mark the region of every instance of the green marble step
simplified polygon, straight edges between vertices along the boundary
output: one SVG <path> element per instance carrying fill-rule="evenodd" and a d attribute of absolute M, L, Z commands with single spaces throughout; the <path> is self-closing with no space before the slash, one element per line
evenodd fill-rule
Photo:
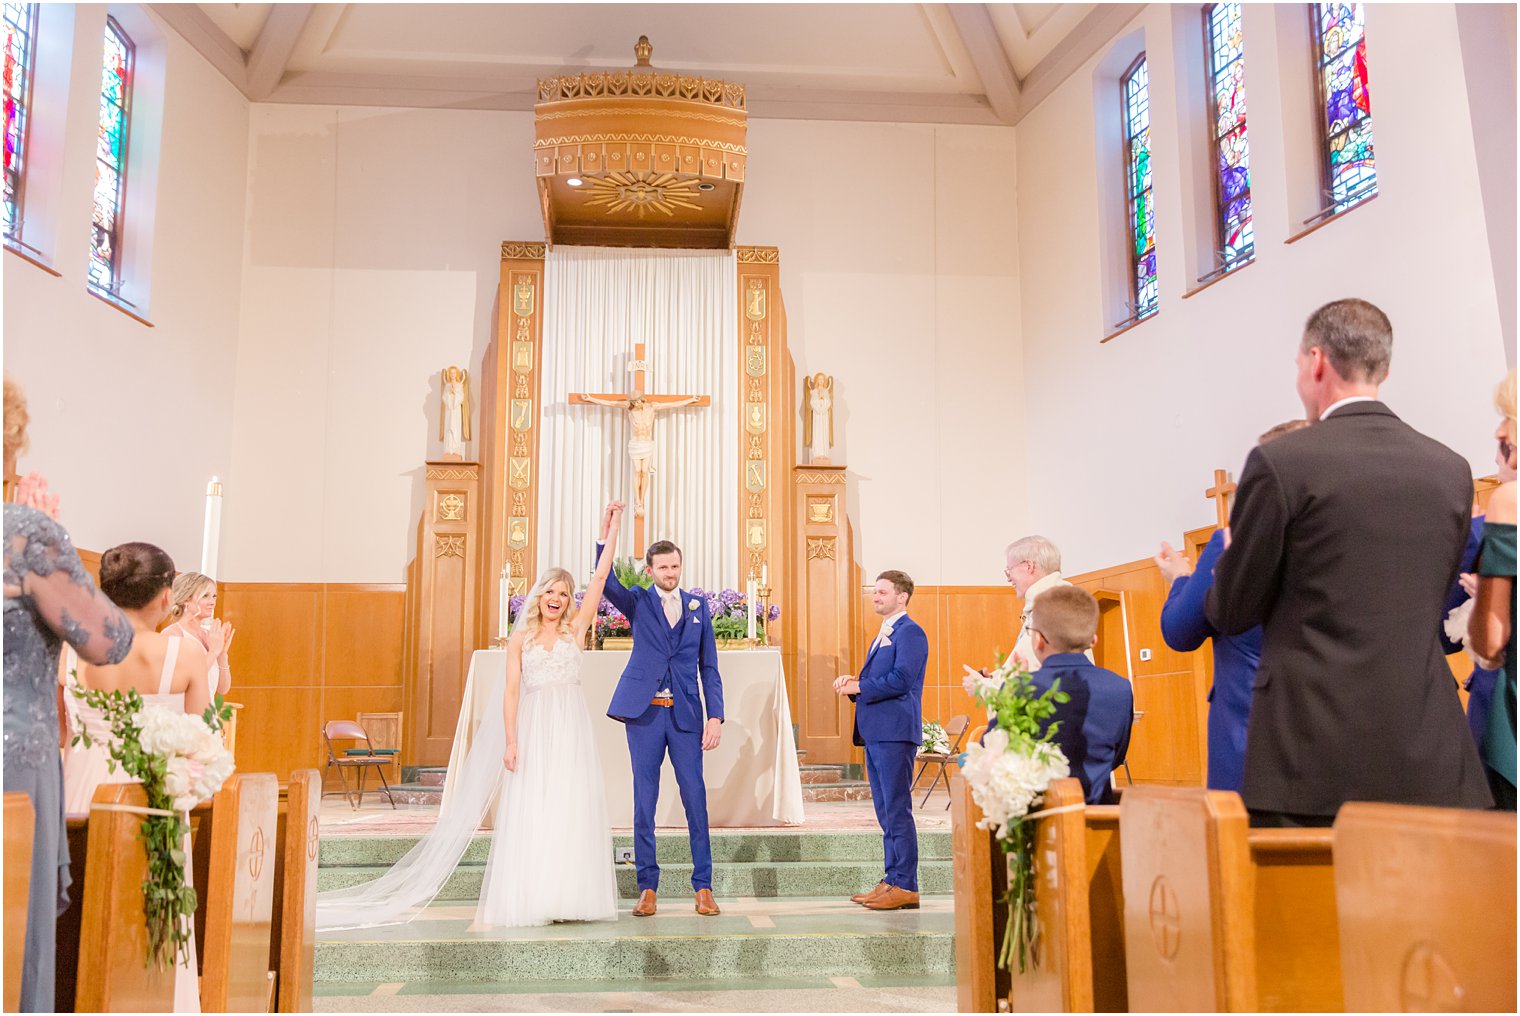
<path fill-rule="evenodd" d="M 845 897 L 872 887 L 882 874 L 881 861 L 814 861 L 776 862 L 714 862 L 713 891 L 720 899 L 735 897 L 787 898 L 798 897 Z M 437 898 L 442 901 L 477 901 L 485 869 L 484 862 L 461 864 L 446 881 Z M 387 866 L 356 865 L 318 868 L 318 891 L 340 889 L 366 882 L 385 874 Z M 952 893 L 952 867 L 949 859 L 921 859 L 919 867 L 920 892 L 931 894 Z M 690 898 L 694 894 L 690 884 L 693 867 L 690 863 L 668 862 L 661 863 L 661 897 Z M 636 870 L 629 864 L 614 866 L 620 895 L 629 900 L 637 897 Z"/>
<path fill-rule="evenodd" d="M 737 862 L 846 861 L 880 861 L 883 855 L 881 834 L 871 829 L 857 832 L 809 832 L 780 830 L 742 833 L 714 832 L 710 838 L 715 865 Z M 319 858 L 320 867 L 391 865 L 417 843 L 417 836 L 344 837 L 322 837 Z M 690 862 L 689 839 L 682 833 L 657 834 L 657 857 L 661 864 Z M 951 834 L 947 831 L 919 832 L 920 859 L 949 859 L 951 855 Z M 463 863 L 485 863 L 489 851 L 490 833 L 477 834 L 464 854 Z M 632 847 L 631 835 L 614 835 L 614 847 Z"/>
<path fill-rule="evenodd" d="M 470 930 L 470 907 L 435 903 L 424 916 L 404 926 L 322 934 L 316 944 L 316 981 L 323 983 L 458 982 L 587 985 L 589 991 L 620 982 L 650 984 L 723 978 L 736 986 L 748 979 L 891 976 L 905 983 L 945 984 L 954 972 L 954 919 L 949 899 L 928 900 L 919 912 L 872 913 L 841 900 L 729 902 L 720 917 L 701 918 L 684 906 L 666 904 L 654 918 L 633 919 L 625 906 L 616 921 L 551 925 L 545 928 Z"/>

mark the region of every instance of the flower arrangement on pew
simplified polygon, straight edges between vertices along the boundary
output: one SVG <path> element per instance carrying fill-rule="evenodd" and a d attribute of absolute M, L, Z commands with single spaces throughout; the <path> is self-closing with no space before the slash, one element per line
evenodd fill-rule
<path fill-rule="evenodd" d="M 234 758 L 224 745 L 219 732 L 231 716 L 231 709 L 219 694 L 201 717 L 185 714 L 157 705 L 145 705 L 138 691 L 107 691 L 74 687 L 73 693 L 101 713 L 110 726 L 108 767 L 113 773 L 118 767 L 142 783 L 150 813 L 145 815 L 139 833 L 147 854 L 148 874 L 143 884 L 148 941 L 147 963 L 161 970 L 177 964 L 188 952 L 191 924 L 197 905 L 197 893 L 186 875 L 185 840 L 189 833 L 188 810 L 214 795 L 234 770 Z M 92 738 L 82 731 L 72 739 L 89 747 Z"/>
<path fill-rule="evenodd" d="M 1050 743 L 1058 724 L 1045 725 L 1059 704 L 1070 700 L 1056 681 L 1050 689 L 1038 695 L 1026 667 L 1015 657 L 1000 658 L 991 672 L 968 671 L 963 685 L 976 701 L 996 714 L 995 725 L 989 728 L 981 744 L 971 745 L 961 766 L 974 800 L 984 814 L 977 826 L 992 830 L 1009 861 L 1008 919 L 998 965 L 1008 970 L 1016 950 L 1020 972 L 1025 971 L 1034 942 L 1034 812 L 1052 781 L 1070 775 L 1070 764 L 1058 746 Z"/>
<path fill-rule="evenodd" d="M 934 721 L 924 721 L 922 729 L 922 746 L 920 754 L 946 754 L 950 751 L 951 743 L 947 732 L 942 725 Z"/>

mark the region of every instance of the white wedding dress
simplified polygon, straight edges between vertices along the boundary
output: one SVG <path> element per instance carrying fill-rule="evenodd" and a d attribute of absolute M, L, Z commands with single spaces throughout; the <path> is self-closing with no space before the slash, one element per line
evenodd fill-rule
<path fill-rule="evenodd" d="M 476 914 L 476 927 L 519 927 L 545 925 L 557 920 L 616 920 L 617 893 L 612 861 L 612 842 L 597 751 L 580 684 L 580 648 L 566 637 L 547 649 L 530 638 L 523 647 L 518 722 L 518 756 L 515 773 L 504 770 L 503 689 L 491 692 L 483 719 L 462 766 L 456 788 L 434 826 L 391 870 L 376 880 L 347 889 L 317 894 L 318 931 L 366 927 L 409 921 L 431 902 L 459 861 L 500 785 L 494 833 Z"/>

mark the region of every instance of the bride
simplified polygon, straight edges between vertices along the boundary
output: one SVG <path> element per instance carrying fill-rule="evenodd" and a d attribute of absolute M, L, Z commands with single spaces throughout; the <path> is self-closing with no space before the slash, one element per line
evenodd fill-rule
<path fill-rule="evenodd" d="M 617 507 L 603 536 L 606 545 L 579 609 L 574 609 L 573 577 L 560 567 L 547 570 L 528 594 L 508 641 L 505 687 L 494 690 L 451 797 L 434 826 L 390 871 L 370 883 L 317 895 L 317 927 L 323 931 L 409 922 L 434 898 L 458 862 L 500 786 L 492 843 L 472 928 L 543 926 L 553 921 L 616 920 L 617 903 L 611 836 L 596 745 L 580 686 L 580 646 L 596 612 L 612 562 L 621 509 Z"/>

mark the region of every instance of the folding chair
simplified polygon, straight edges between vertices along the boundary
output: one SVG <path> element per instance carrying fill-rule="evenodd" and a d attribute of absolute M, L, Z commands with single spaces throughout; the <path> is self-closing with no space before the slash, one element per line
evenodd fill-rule
<path fill-rule="evenodd" d="M 337 766 L 344 796 L 355 810 L 362 806 L 366 773 L 371 770 L 376 771 L 382 783 L 383 789 L 394 810 L 396 805 L 383 769 L 392 762 L 393 751 L 374 749 L 363 727 L 353 720 L 332 720 L 323 725 L 322 734 L 327 754 L 327 770 Z M 357 769 L 357 804 L 349 789 L 344 769 Z M 333 747 L 333 740 L 346 740 L 362 742 L 364 747 L 345 749 L 340 755 Z M 323 797 L 332 792 L 325 790 L 325 770 Z"/>
<path fill-rule="evenodd" d="M 917 756 L 922 763 L 914 779 L 913 786 L 916 787 L 923 773 L 932 765 L 938 765 L 938 769 L 934 778 L 920 803 L 920 809 L 925 805 L 941 778 L 944 778 L 948 792 L 949 784 L 947 766 L 959 756 L 962 744 L 969 726 L 969 717 L 964 714 L 952 717 L 945 725 L 946 734 L 952 739 L 950 749 L 944 753 L 922 752 Z M 947 810 L 951 807 L 947 801 Z"/>

